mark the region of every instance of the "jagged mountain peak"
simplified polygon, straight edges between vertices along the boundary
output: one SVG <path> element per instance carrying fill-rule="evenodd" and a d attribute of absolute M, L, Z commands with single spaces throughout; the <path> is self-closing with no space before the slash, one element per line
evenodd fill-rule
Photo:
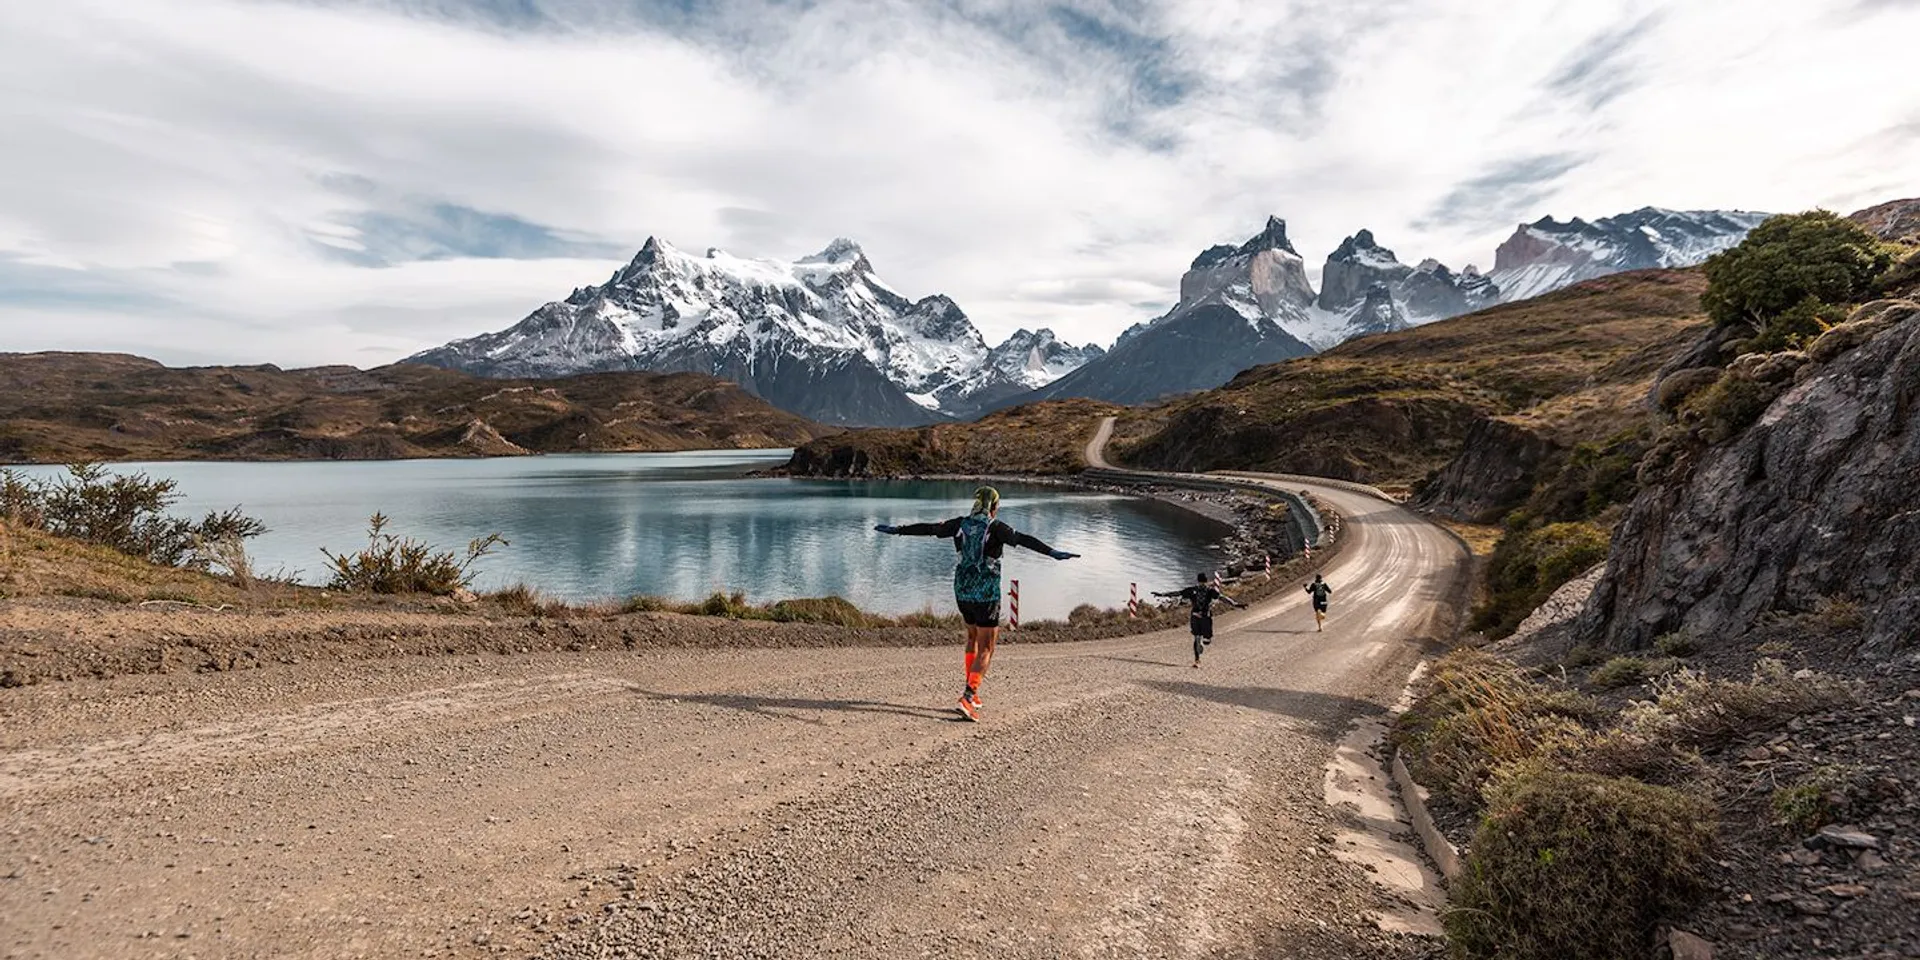
<path fill-rule="evenodd" d="M 1251 238 L 1239 247 L 1237 253 L 1244 255 L 1272 249 L 1282 250 L 1297 257 L 1299 256 L 1287 237 L 1287 224 L 1285 220 L 1276 215 L 1270 215 L 1262 231 Z"/>

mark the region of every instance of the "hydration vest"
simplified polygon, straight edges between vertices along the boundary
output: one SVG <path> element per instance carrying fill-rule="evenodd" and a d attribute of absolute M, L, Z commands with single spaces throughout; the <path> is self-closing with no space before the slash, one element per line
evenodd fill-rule
<path fill-rule="evenodd" d="M 1001 559 L 987 554 L 991 523 L 988 518 L 977 514 L 967 516 L 960 521 L 960 530 L 955 539 L 958 556 L 954 572 L 955 599 L 967 602 L 990 602 L 999 600 L 1001 567 Z"/>

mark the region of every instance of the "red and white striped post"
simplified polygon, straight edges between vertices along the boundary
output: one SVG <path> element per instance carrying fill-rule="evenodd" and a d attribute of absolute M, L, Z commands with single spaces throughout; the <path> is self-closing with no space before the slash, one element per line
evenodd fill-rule
<path fill-rule="evenodd" d="M 1009 608 L 1008 629 L 1017 631 L 1019 623 L 1019 580 L 1010 580 L 1009 599 Z"/>
<path fill-rule="evenodd" d="M 1311 543 L 1303 545 L 1303 557 L 1310 559 L 1312 554 L 1311 549 Z"/>
<path fill-rule="evenodd" d="M 1270 579 L 1271 573 L 1271 558 L 1270 554 L 1263 554 L 1263 578 Z"/>
<path fill-rule="evenodd" d="M 1215 589 L 1220 589 L 1223 585 L 1220 569 L 1216 569 L 1213 573 L 1212 583 Z"/>
<path fill-rule="evenodd" d="M 1127 605 L 1128 615 L 1130 619 L 1138 619 L 1138 600 L 1137 583 L 1130 583 L 1130 597 Z"/>

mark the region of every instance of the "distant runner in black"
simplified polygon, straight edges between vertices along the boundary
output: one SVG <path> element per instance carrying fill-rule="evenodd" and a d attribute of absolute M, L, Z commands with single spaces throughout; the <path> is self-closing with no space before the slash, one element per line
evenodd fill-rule
<path fill-rule="evenodd" d="M 1211 641 L 1213 633 L 1211 606 L 1217 599 L 1239 609 L 1245 606 L 1211 586 L 1207 572 L 1200 572 L 1195 585 L 1178 591 L 1154 592 L 1155 596 L 1183 599 L 1191 604 L 1190 627 L 1193 637 L 1194 669 L 1199 667 L 1202 654 Z"/>
<path fill-rule="evenodd" d="M 1031 535 L 1021 533 L 996 517 L 1000 498 L 994 487 L 977 488 L 969 515 L 940 522 L 903 525 L 878 524 L 874 529 L 882 533 L 909 536 L 932 536 L 953 540 L 958 557 L 954 571 L 955 600 L 966 626 L 967 640 L 965 659 L 966 683 L 958 708 L 966 720 L 977 720 L 982 706 L 978 693 L 997 641 L 1000 612 L 1001 559 L 1006 544 L 1018 545 L 1062 561 L 1079 555 L 1055 549 Z"/>
<path fill-rule="evenodd" d="M 1316 574 L 1313 582 L 1305 587 L 1305 591 L 1311 596 L 1316 622 L 1316 631 L 1323 630 L 1327 614 L 1330 596 L 1332 592 L 1331 586 L 1325 582 L 1320 574 Z"/>

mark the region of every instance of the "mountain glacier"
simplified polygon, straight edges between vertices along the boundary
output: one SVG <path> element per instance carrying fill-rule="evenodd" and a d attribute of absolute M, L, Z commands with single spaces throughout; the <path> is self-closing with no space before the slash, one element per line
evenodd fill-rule
<path fill-rule="evenodd" d="M 567 299 L 546 304 L 514 326 L 416 354 L 405 361 L 500 377 L 549 377 L 608 370 L 694 371 L 734 380 L 779 407 L 826 424 L 911 426 L 979 413 L 985 405 L 1041 387 L 1104 351 L 1060 343 L 1050 331 L 1020 331 L 992 350 L 959 306 L 941 294 L 910 301 L 879 278 L 859 245 L 839 238 L 818 253 L 792 262 L 741 258 L 713 248 L 697 256 L 650 237 L 632 261 L 600 286 L 577 288 Z"/>

